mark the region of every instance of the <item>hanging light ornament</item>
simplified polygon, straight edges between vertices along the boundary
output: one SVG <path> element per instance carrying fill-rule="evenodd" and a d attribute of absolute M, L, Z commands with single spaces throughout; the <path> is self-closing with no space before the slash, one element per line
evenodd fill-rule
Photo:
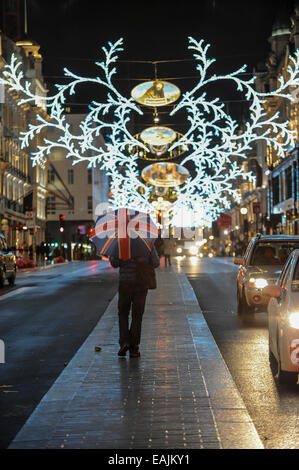
<path fill-rule="evenodd" d="M 210 224 L 224 208 L 229 208 L 231 198 L 240 201 L 239 189 L 233 186 L 237 178 L 253 180 L 251 173 L 245 172 L 237 164 L 236 158 L 245 158 L 255 141 L 262 140 L 274 148 L 280 157 L 284 157 L 287 150 L 294 145 L 294 132 L 289 130 L 287 121 L 281 123 L 278 111 L 271 116 L 266 115 L 263 104 L 266 97 L 275 96 L 291 100 L 292 96 L 288 92 L 288 87 L 299 87 L 299 50 L 290 60 L 287 70 L 288 78 L 281 76 L 277 90 L 267 93 L 259 93 L 254 88 L 255 78 L 244 80 L 245 65 L 230 74 L 222 75 L 207 75 L 214 60 L 207 57 L 208 45 L 189 37 L 189 49 L 193 50 L 200 77 L 195 87 L 183 95 L 169 115 L 175 115 L 178 111 L 185 110 L 189 124 L 189 128 L 185 135 L 171 144 L 169 152 L 183 145 L 188 146 L 189 152 L 180 163 L 183 167 L 188 163 L 193 165 L 194 170 L 187 180 L 176 189 L 176 199 L 171 208 L 175 218 L 184 210 L 192 211 L 194 225 Z M 65 76 L 70 79 L 70 83 L 57 86 L 57 94 L 45 98 L 51 122 L 38 115 L 36 125 L 30 124 L 28 130 L 21 135 L 22 148 L 28 147 L 31 140 L 45 128 L 53 127 L 61 132 L 58 140 L 45 139 L 43 145 L 37 145 L 37 151 L 32 154 L 33 165 L 43 164 L 54 148 L 64 149 L 67 158 L 72 159 L 73 164 L 87 161 L 88 167 L 97 166 L 111 176 L 111 203 L 116 207 L 123 206 L 150 212 L 154 209 L 151 203 L 151 194 L 154 188 L 144 184 L 141 180 L 137 162 L 139 157 L 138 152 L 128 153 L 128 147 L 147 150 L 146 144 L 136 138 L 127 130 L 133 113 L 144 114 L 134 99 L 139 98 L 147 106 L 162 106 L 179 99 L 179 89 L 175 90 L 167 96 L 167 83 L 160 80 L 149 82 L 140 94 L 140 88 L 135 87 L 134 98 L 127 98 L 119 92 L 112 81 L 116 71 L 117 54 L 122 50 L 123 39 L 108 44 L 108 48 L 103 47 L 105 58 L 102 62 L 95 62 L 102 74 L 94 78 L 81 77 L 64 68 Z M 84 83 L 101 85 L 107 89 L 107 99 L 105 103 L 91 102 L 88 113 L 82 120 L 76 132 L 72 133 L 64 111 L 67 96 L 74 94 L 77 86 Z M 205 90 L 207 86 L 224 80 L 228 80 L 235 84 L 237 91 L 243 92 L 248 103 L 250 114 L 243 131 L 239 129 L 237 122 L 225 111 L 224 104 L 217 98 L 210 101 Z M 21 95 L 21 99 L 18 104 L 34 103 L 38 97 L 32 92 L 30 83 L 25 81 L 21 69 L 22 65 L 13 54 L 11 60 L 3 69 L 0 83 Z M 155 86 L 161 89 L 161 82 L 164 87 L 164 97 L 157 98 L 150 96 Z M 101 133 L 107 134 L 106 147 L 99 147 L 97 139 Z"/>
<path fill-rule="evenodd" d="M 160 162 L 148 166 L 143 169 L 142 174 L 142 178 L 147 182 L 153 186 L 156 186 L 160 188 L 169 187 L 176 187 L 182 185 L 186 181 L 189 176 L 189 171 L 184 167 L 180 165 L 174 163 L 164 162 Z"/>
<path fill-rule="evenodd" d="M 127 152 L 132 153 L 138 152 L 139 158 L 147 160 L 154 160 L 156 161 L 162 158 L 165 160 L 169 160 L 182 155 L 187 149 L 187 145 L 176 147 L 173 151 L 169 152 L 168 151 L 170 147 L 174 142 L 182 139 L 183 135 L 167 127 L 159 126 L 155 126 L 144 129 L 141 133 L 134 135 L 135 140 L 141 141 L 146 146 L 147 150 L 137 146 L 129 147 Z"/>
<path fill-rule="evenodd" d="M 138 103 L 150 107 L 155 107 L 155 108 L 163 106 L 168 105 L 175 102 L 180 96 L 180 91 L 178 87 L 171 83 L 161 80 L 155 79 L 157 80 L 144 82 L 134 87 L 131 93 L 132 98 Z M 154 113 L 157 115 L 157 112 Z"/>

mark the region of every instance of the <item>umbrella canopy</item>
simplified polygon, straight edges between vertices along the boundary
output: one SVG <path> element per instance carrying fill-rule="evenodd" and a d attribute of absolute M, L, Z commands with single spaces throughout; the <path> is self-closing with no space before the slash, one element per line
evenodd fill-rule
<path fill-rule="evenodd" d="M 121 208 L 99 217 L 96 222 L 94 232 L 94 236 L 90 239 L 96 246 L 100 254 L 110 256 L 124 260 L 137 257 L 146 257 L 152 249 L 154 241 L 158 236 L 158 230 L 149 215 L 141 212 L 129 209 Z"/>

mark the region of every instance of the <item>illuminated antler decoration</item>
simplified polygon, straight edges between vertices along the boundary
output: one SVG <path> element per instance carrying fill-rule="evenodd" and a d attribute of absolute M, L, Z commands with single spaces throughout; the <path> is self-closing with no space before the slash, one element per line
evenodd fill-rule
<path fill-rule="evenodd" d="M 279 88 L 275 92 L 267 93 L 259 93 L 253 89 L 255 78 L 244 80 L 239 76 L 246 71 L 246 65 L 228 75 L 207 75 L 214 60 L 207 58 L 208 45 L 189 37 L 189 49 L 193 49 L 200 78 L 193 90 L 186 92 L 170 114 L 174 115 L 183 108 L 186 112 L 190 127 L 186 134 L 172 145 L 169 152 L 184 143 L 188 148 L 187 156 L 181 161 L 181 165 L 193 166 L 193 175 L 181 186 L 176 188 L 177 198 L 171 209 L 175 216 L 184 206 L 194 211 L 196 224 L 210 223 L 223 208 L 229 208 L 231 199 L 240 199 L 239 190 L 233 186 L 237 178 L 253 180 L 253 176 L 243 171 L 237 164 L 237 158 L 245 158 L 255 140 L 264 140 L 276 150 L 279 156 L 283 157 L 287 149 L 295 144 L 293 131 L 289 130 L 287 122 L 279 122 L 279 113 L 267 117 L 263 107 L 264 99 L 270 96 L 279 96 L 291 100 L 292 96 L 288 92 L 289 87 L 299 87 L 299 51 L 291 59 L 287 71 L 290 77 L 285 81 L 281 76 Z M 122 46 L 123 40 L 119 39 L 115 44 L 110 43 L 108 48 L 103 47 L 105 61 L 95 63 L 100 68 L 102 77 L 90 78 L 78 76 L 64 68 L 65 76 L 71 80 L 67 85 L 56 85 L 58 92 L 53 96 L 45 98 L 51 119 L 50 123 L 38 114 L 38 125 L 29 125 L 29 130 L 21 135 L 22 148 L 29 146 L 31 140 L 45 128 L 53 127 L 59 130 L 61 135 L 56 142 L 46 139 L 32 156 L 33 165 L 40 164 L 49 156 L 54 148 L 60 148 L 66 151 L 66 158 L 71 158 L 74 164 L 85 161 L 89 167 L 98 166 L 111 177 L 112 204 L 116 207 L 125 206 L 149 212 L 153 210 L 150 200 L 152 188 L 142 182 L 138 168 L 138 154 L 128 153 L 127 148 L 142 147 L 148 151 L 143 143 L 135 139 L 128 129 L 132 113 L 144 114 L 133 98 L 123 97 L 111 82 L 117 70 L 114 65 L 118 58 L 117 53 L 123 50 Z M 77 85 L 90 82 L 107 88 L 107 99 L 105 103 L 91 102 L 89 112 L 79 125 L 78 133 L 72 134 L 64 110 L 66 95 L 74 95 Z M 224 109 L 224 104 L 218 99 L 208 100 L 205 87 L 220 80 L 229 80 L 235 83 L 237 90 L 245 95 L 249 104 L 250 118 L 241 133 L 238 125 Z M 30 84 L 24 80 L 21 65 L 13 54 L 10 64 L 5 66 L 0 82 L 12 90 L 19 92 L 22 98 L 18 104 L 34 102 L 37 98 L 30 90 Z M 107 134 L 108 141 L 104 147 L 99 147 L 97 138 L 101 134 Z"/>

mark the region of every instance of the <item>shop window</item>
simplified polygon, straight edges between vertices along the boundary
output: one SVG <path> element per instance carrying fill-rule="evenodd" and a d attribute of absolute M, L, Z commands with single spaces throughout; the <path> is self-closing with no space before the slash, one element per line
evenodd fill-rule
<path fill-rule="evenodd" d="M 273 205 L 275 205 L 279 203 L 279 176 L 273 178 L 272 183 L 273 201 Z"/>
<path fill-rule="evenodd" d="M 92 212 L 92 196 L 88 196 L 87 207 L 88 205 L 88 213 L 91 214 Z"/>

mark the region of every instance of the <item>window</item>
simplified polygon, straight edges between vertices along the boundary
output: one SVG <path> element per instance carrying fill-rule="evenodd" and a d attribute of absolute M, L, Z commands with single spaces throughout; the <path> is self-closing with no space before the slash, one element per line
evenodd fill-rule
<path fill-rule="evenodd" d="M 74 184 L 74 171 L 73 169 L 69 169 L 68 172 L 68 184 L 70 185 Z"/>
<path fill-rule="evenodd" d="M 272 182 L 273 198 L 273 205 L 275 205 L 279 203 L 279 176 L 273 178 Z"/>
<path fill-rule="evenodd" d="M 277 242 L 268 242 L 259 242 L 255 247 L 254 252 L 252 256 L 250 264 L 253 266 L 270 265 L 284 265 L 290 253 L 295 249 L 299 248 L 299 242 L 285 242 L 281 241 Z"/>
<path fill-rule="evenodd" d="M 88 169 L 88 184 L 92 184 L 92 169 Z"/>
<path fill-rule="evenodd" d="M 286 199 L 288 199 L 292 198 L 292 168 L 291 166 L 287 168 L 285 173 L 286 191 Z"/>
<path fill-rule="evenodd" d="M 55 196 L 49 196 L 47 199 L 47 213 L 51 214 L 55 214 L 56 208 L 56 201 Z"/>
<path fill-rule="evenodd" d="M 55 179 L 55 173 L 53 169 L 49 169 L 51 170 L 48 170 L 48 181 L 49 185 L 50 183 L 54 183 Z"/>
<path fill-rule="evenodd" d="M 88 208 L 88 212 L 89 214 L 92 213 L 92 196 L 88 196 L 88 200 L 87 204 Z"/>
<path fill-rule="evenodd" d="M 279 285 L 283 288 L 285 287 L 286 279 L 288 274 L 291 261 L 291 257 L 290 257 L 281 274 L 279 280 Z"/>

